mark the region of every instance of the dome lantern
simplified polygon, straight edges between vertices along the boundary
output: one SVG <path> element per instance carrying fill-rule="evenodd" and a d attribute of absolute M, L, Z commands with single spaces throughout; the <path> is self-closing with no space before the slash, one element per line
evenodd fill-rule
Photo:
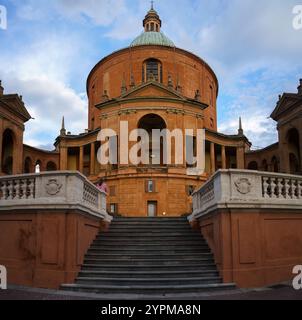
<path fill-rule="evenodd" d="M 152 2 L 151 8 L 148 12 L 143 22 L 144 32 L 140 35 L 131 43 L 130 47 L 142 46 L 147 45 L 154 45 L 171 47 L 175 47 L 174 43 L 162 32 L 161 33 L 161 28 L 162 22 L 158 14 L 154 9 L 153 4 L 153 0 Z"/>
<path fill-rule="evenodd" d="M 160 32 L 160 27 L 161 29 L 162 22 L 158 14 L 154 9 L 154 1 L 151 1 L 151 8 L 148 12 L 143 21 L 143 26 L 145 30 L 145 32 Z"/>

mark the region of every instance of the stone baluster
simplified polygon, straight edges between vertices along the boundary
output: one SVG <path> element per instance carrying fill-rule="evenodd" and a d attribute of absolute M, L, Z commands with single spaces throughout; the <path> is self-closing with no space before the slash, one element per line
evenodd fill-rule
<path fill-rule="evenodd" d="M 264 198 L 270 198 L 269 191 L 268 193 L 269 187 L 269 178 L 265 177 L 263 179 L 263 194 Z"/>
<path fill-rule="evenodd" d="M 277 193 L 277 198 L 280 198 L 278 199 L 282 198 L 282 187 L 283 189 L 282 179 L 278 178 L 275 180 L 277 181 L 277 185 L 276 190 L 277 190 L 276 195 Z"/>
<path fill-rule="evenodd" d="M 9 180 L 7 183 L 7 198 L 8 200 L 12 200 L 14 198 L 13 195 L 13 186 L 14 182 L 13 180 Z"/>
<path fill-rule="evenodd" d="M 302 197 L 302 181 L 298 181 L 297 190 L 298 194 L 297 198 L 298 196 L 298 199 L 301 199 Z"/>
<path fill-rule="evenodd" d="M 1 184 L 1 200 L 6 200 L 7 196 L 7 182 L 5 181 L 4 180 Z"/>
<path fill-rule="evenodd" d="M 19 195 L 20 199 L 26 199 L 26 194 L 27 190 L 25 189 L 27 189 L 26 180 L 22 180 L 24 179 L 20 180 L 20 190 Z"/>
<path fill-rule="evenodd" d="M 16 199 L 20 199 L 22 195 L 22 182 L 19 178 L 17 181 L 16 179 L 14 191 L 15 193 L 15 197 Z"/>
<path fill-rule="evenodd" d="M 298 191 L 297 187 L 298 185 L 298 181 L 296 180 L 292 180 L 292 198 L 294 199 L 298 199 Z"/>
<path fill-rule="evenodd" d="M 271 198 L 276 199 L 277 197 L 277 183 L 275 178 L 272 178 L 271 181 Z"/>
<path fill-rule="evenodd" d="M 33 179 L 28 179 L 27 184 L 28 188 L 27 197 L 29 199 L 34 199 L 35 195 L 34 192 L 35 184 L 35 180 Z"/>
<path fill-rule="evenodd" d="M 289 199 L 287 198 L 291 195 L 289 193 L 290 191 L 290 179 L 285 179 L 284 182 L 284 189 L 285 193 L 284 195 L 285 199 Z"/>

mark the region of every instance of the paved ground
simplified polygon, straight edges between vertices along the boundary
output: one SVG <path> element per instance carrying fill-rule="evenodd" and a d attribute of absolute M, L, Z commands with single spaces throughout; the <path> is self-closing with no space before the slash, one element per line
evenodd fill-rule
<path fill-rule="evenodd" d="M 0 290 L 0 300 L 149 300 L 164 299 L 171 300 L 247 300 L 302 300 L 302 290 L 296 292 L 289 284 L 283 284 L 270 288 L 266 288 L 250 290 L 239 290 L 223 292 L 215 292 L 204 294 L 198 294 L 182 296 L 178 295 L 174 295 L 163 297 L 148 297 L 123 295 L 105 296 L 93 294 L 73 293 L 59 291 L 39 289 L 26 288 L 14 286 L 5 291 Z"/>

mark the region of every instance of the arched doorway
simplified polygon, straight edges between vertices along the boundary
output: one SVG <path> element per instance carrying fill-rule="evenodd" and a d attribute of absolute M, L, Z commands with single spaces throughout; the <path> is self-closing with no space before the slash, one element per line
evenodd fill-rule
<path fill-rule="evenodd" d="M 10 129 L 6 129 L 3 134 L 2 147 L 2 172 L 7 175 L 12 175 L 13 173 L 13 159 L 14 141 L 15 141 L 14 137 L 14 133 Z"/>
<path fill-rule="evenodd" d="M 257 171 L 258 169 L 258 163 L 255 161 L 253 161 L 249 163 L 248 166 L 248 170 L 253 170 Z"/>
<path fill-rule="evenodd" d="M 28 157 L 25 159 L 24 166 L 24 173 L 27 174 L 32 173 L 33 169 L 32 161 L 30 157 Z"/>
<path fill-rule="evenodd" d="M 263 160 L 262 163 L 262 170 L 266 172 L 268 171 L 268 165 L 267 160 Z"/>
<path fill-rule="evenodd" d="M 164 154 L 163 149 L 163 139 L 161 139 L 160 146 L 160 150 L 153 150 L 152 135 L 152 130 L 162 130 L 166 129 L 166 124 L 164 120 L 159 116 L 155 114 L 148 114 L 141 118 L 138 124 L 138 129 L 143 129 L 148 132 L 149 138 L 149 149 L 150 163 L 156 163 L 160 162 L 160 165 L 163 165 L 163 158 Z"/>
<path fill-rule="evenodd" d="M 42 164 L 41 160 L 37 160 L 35 164 L 35 173 L 40 173 L 42 170 Z"/>
<path fill-rule="evenodd" d="M 46 170 L 49 171 L 57 171 L 57 166 L 54 162 L 50 161 L 47 163 L 47 165 Z"/>
<path fill-rule="evenodd" d="M 299 161 L 295 154 L 291 153 L 289 155 L 290 171 L 291 174 L 296 174 L 300 172 L 300 166 Z"/>
<path fill-rule="evenodd" d="M 287 137 L 289 154 L 290 174 L 299 174 L 301 171 L 301 161 L 300 142 L 299 133 L 297 129 L 293 128 L 288 131 Z"/>
<path fill-rule="evenodd" d="M 275 155 L 272 159 L 271 163 L 272 171 L 276 173 L 280 172 L 279 171 L 279 164 L 278 160 L 276 156 Z"/>

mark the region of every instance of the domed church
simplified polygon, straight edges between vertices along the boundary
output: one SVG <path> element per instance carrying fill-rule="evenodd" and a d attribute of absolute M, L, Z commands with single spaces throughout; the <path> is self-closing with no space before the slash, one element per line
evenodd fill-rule
<path fill-rule="evenodd" d="M 63 118 L 60 134 L 55 141 L 55 151 L 51 152 L 37 149 L 23 144 L 24 123 L 31 119 L 20 96 L 4 94 L 4 89 L 0 84 L 1 138 L 1 174 L 11 174 L 30 173 L 35 171 L 35 167 L 39 165 L 40 171 L 77 170 L 94 183 L 104 178 L 108 186 L 109 192 L 107 200 L 109 214 L 130 217 L 158 217 L 181 216 L 192 212 L 192 192 L 201 186 L 219 169 L 243 169 L 247 166 L 245 157 L 256 157 L 250 151 L 251 144 L 244 134 L 240 120 L 238 132 L 233 135 L 227 135 L 217 132 L 217 98 L 219 90 L 219 83 L 213 70 L 204 60 L 193 53 L 175 46 L 162 30 L 163 25 L 159 15 L 152 6 L 144 18 L 142 33 L 126 48 L 116 51 L 100 60 L 91 71 L 87 78 L 88 112 L 88 128 L 81 135 L 73 135 L 66 130 Z M 151 135 L 152 129 L 169 130 L 181 129 L 185 137 L 185 130 L 190 128 L 195 134 L 198 129 L 205 129 L 205 170 L 204 174 L 188 175 L 189 163 L 177 164 L 164 164 L 162 157 L 163 147 L 161 143 L 156 164 L 152 161 L 148 164 L 124 164 L 122 154 L 118 151 L 116 164 L 102 165 L 98 160 L 98 152 L 102 143 L 97 138 L 102 129 L 110 129 L 119 134 L 122 122 L 127 122 L 129 132 L 135 129 L 144 129 Z M 175 146 L 172 142 L 172 159 L 175 152 Z M 121 142 L 123 137 L 117 137 L 117 144 Z M 192 142 L 196 150 L 196 136 Z M 129 151 L 135 143 L 129 142 Z M 256 153 L 261 158 L 261 150 Z M 182 145 L 185 150 L 185 138 Z M 150 158 L 157 157 L 151 153 Z"/>

